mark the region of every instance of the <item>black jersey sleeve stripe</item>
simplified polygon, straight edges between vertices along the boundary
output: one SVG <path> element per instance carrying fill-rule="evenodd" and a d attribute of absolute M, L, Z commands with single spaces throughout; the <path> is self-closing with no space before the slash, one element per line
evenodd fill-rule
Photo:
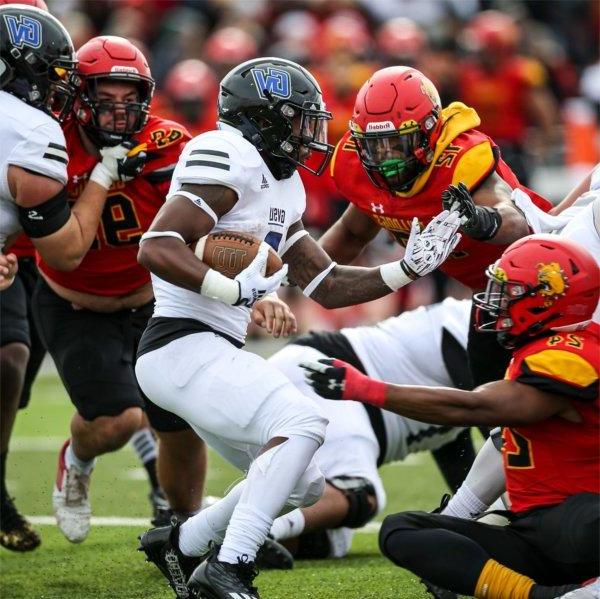
<path fill-rule="evenodd" d="M 68 159 L 62 156 L 60 156 L 55 154 L 45 153 L 42 157 L 50 160 L 54 160 L 60 162 L 64 164 L 68 164 Z"/>
<path fill-rule="evenodd" d="M 157 170 L 144 175 L 144 178 L 148 181 L 152 183 L 159 183 L 172 180 L 171 179 L 175 169 L 173 168 Z"/>
<path fill-rule="evenodd" d="M 534 386 L 542 391 L 558 395 L 562 395 L 574 400 L 585 401 L 593 401 L 598 398 L 599 392 L 599 384 L 597 380 L 587 387 L 580 387 L 571 385 L 564 381 L 560 381 L 550 377 L 543 376 L 533 371 L 523 362 L 522 367 L 522 371 L 516 379 L 517 382 Z"/>
<path fill-rule="evenodd" d="M 48 147 L 54 149 L 61 150 L 66 152 L 66 147 L 62 145 L 56 143 L 50 142 L 49 144 L 48 142 Z"/>
<path fill-rule="evenodd" d="M 229 158 L 229 154 L 225 152 L 215 150 L 201 149 L 197 149 L 192 151 L 190 155 L 208 155 L 218 157 Z"/>
<path fill-rule="evenodd" d="M 195 166 L 202 166 L 211 167 L 223 170 L 230 171 L 230 165 L 210 161 L 200 160 L 191 160 L 186 162 L 186 167 Z"/>

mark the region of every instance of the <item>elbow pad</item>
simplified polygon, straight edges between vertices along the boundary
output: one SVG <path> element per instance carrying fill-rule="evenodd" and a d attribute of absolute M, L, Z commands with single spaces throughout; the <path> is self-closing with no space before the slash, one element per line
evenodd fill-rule
<path fill-rule="evenodd" d="M 59 230 L 66 224 L 70 217 L 71 213 L 67 200 L 67 193 L 66 188 L 64 188 L 53 197 L 39 205 L 32 207 L 26 207 L 18 206 L 19 221 L 25 233 L 31 238 L 38 238 L 45 237 Z"/>

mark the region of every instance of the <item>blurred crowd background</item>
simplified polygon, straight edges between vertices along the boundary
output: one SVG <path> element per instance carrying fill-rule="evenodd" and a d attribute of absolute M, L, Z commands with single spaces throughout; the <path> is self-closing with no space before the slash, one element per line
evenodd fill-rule
<path fill-rule="evenodd" d="M 322 86 L 328 109 L 335 115 L 329 127 L 329 142 L 336 143 L 346 130 L 357 90 L 375 70 L 388 65 L 411 65 L 423 71 L 438 87 L 444 106 L 457 99 L 475 108 L 483 121 L 480 128 L 494 139 L 521 181 L 556 202 L 599 160 L 598 116 L 600 105 L 600 1 L 594 0 L 76 0 L 46 0 L 50 10 L 66 25 L 77 48 L 95 35 L 110 34 L 126 37 L 138 45 L 148 58 L 157 86 L 152 112 L 185 124 L 193 135 L 215 127 L 218 82 L 234 65 L 257 56 L 271 55 L 291 59 L 312 70 Z M 437 275 L 411 285 L 407 291 L 358 307 L 326 312 L 291 289 L 286 294 L 300 321 L 301 329 L 330 329 L 376 321 L 415 306 L 434 302 L 448 295 L 467 297 L 467 291 Z M 318 237 L 345 210 L 346 202 L 338 196 L 327 174 L 320 178 L 303 173 L 308 198 L 304 224 Z M 401 254 L 401 250 L 382 234 L 362 258 L 364 264 L 379 264 Z"/>

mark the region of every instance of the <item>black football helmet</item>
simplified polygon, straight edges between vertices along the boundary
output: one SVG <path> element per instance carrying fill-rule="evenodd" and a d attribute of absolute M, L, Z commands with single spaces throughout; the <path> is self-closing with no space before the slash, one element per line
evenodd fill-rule
<path fill-rule="evenodd" d="M 48 113 L 60 121 L 68 114 L 77 90 L 74 72 L 76 64 L 74 48 L 70 36 L 62 24 L 49 13 L 35 7 L 16 4 L 0 5 L 0 89 L 15 95 L 29 104 Z"/>
<path fill-rule="evenodd" d="M 333 153 L 333 146 L 327 143 L 327 121 L 333 117 L 325 108 L 320 88 L 314 77 L 302 66 L 284 59 L 269 57 L 250 60 L 232 69 L 221 81 L 218 100 L 218 110 L 219 120 L 232 126 L 241 131 L 244 137 L 258 149 L 273 175 L 278 180 L 289 178 L 298 166 L 318 175 L 323 172 Z M 314 152 L 323 154 L 320 163 L 311 167 L 305 163 Z"/>

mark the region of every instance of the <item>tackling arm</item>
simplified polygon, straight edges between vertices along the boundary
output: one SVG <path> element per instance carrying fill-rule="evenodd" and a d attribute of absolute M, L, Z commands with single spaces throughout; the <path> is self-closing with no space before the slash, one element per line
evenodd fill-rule
<path fill-rule="evenodd" d="M 371 379 L 341 360 L 324 359 L 319 361 L 300 364 L 306 369 L 308 381 L 321 396 L 331 399 L 348 399 L 374 404 L 387 410 L 415 420 L 437 424 L 448 424 L 458 426 L 488 425 L 517 426 L 538 422 L 571 409 L 568 398 L 542 391 L 533 386 L 507 380 L 497 381 L 485 384 L 472 391 L 465 391 L 451 388 L 402 385 L 396 385 Z"/>

